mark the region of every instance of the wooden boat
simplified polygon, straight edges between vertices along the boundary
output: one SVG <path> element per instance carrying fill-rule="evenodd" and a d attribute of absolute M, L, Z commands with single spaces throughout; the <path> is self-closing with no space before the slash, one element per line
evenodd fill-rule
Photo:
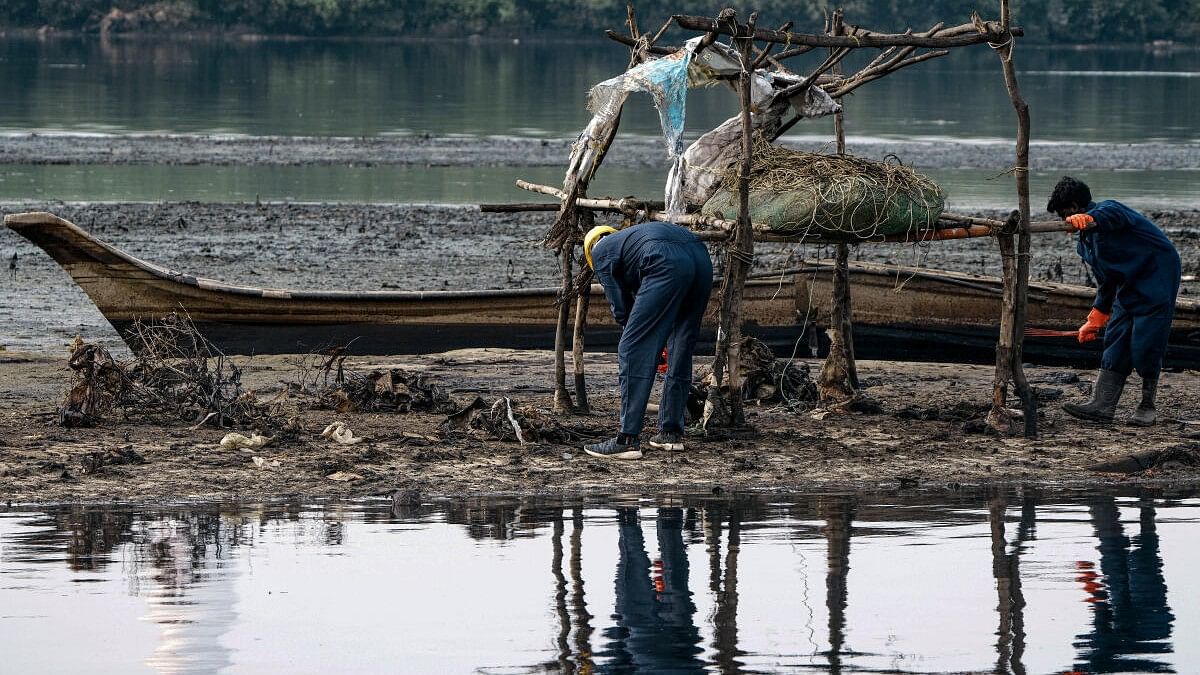
<path fill-rule="evenodd" d="M 47 252 L 78 284 L 125 339 L 132 324 L 183 309 L 207 339 L 229 354 L 308 352 L 335 345 L 348 345 L 352 354 L 395 354 L 437 352 L 466 347 L 552 348 L 557 313 L 554 288 L 475 291 L 356 292 L 302 291 L 238 286 L 176 272 L 139 259 L 97 239 L 75 225 L 48 212 L 7 215 L 5 224 Z M 851 274 L 857 355 L 861 358 L 989 363 L 993 360 L 1000 307 L 1000 281 L 992 277 L 853 262 Z M 794 269 L 760 275 L 748 282 L 743 309 L 747 333 L 764 340 L 783 355 L 809 356 L 822 351 L 831 291 L 831 263 L 815 261 Z M 1031 286 L 1027 323 L 1044 328 L 1074 329 L 1087 313 L 1094 293 L 1090 288 L 1037 282 Z M 1178 304 L 1167 367 L 1200 368 L 1200 302 L 1185 299 Z M 1071 338 L 1026 338 L 1025 360 L 1032 363 L 1097 365 L 1099 345 L 1080 346 Z M 613 350 L 619 336 L 599 286 L 595 284 L 589 317 L 588 349 Z M 716 314 L 715 300 L 705 316 L 709 343 Z"/>

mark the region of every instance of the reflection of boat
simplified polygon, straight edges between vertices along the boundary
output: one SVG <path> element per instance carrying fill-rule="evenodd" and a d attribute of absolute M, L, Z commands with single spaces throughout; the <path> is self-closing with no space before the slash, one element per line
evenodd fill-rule
<path fill-rule="evenodd" d="M 71 223 L 45 212 L 7 215 L 5 224 L 44 250 L 63 267 L 122 335 L 136 319 L 151 319 L 182 308 L 204 335 L 225 351 L 233 354 L 302 352 L 335 344 L 352 344 L 351 352 L 361 354 L 421 353 L 471 347 L 549 348 L 554 343 L 555 288 L 472 291 L 318 292 L 241 287 L 179 273 L 138 259 L 95 238 Z M 1000 280 L 991 277 L 852 262 L 856 350 L 860 358 L 978 362 L 992 362 L 1000 312 Z M 800 356 L 822 341 L 818 331 L 810 330 L 828 317 L 832 266 L 818 262 L 749 281 L 742 310 L 748 331 L 790 355 L 799 337 Z M 1073 328 L 1088 311 L 1094 292 L 1082 286 L 1033 283 L 1028 308 L 1028 324 L 1049 328 Z M 1180 301 L 1167 360 L 1172 366 L 1200 367 L 1200 302 Z M 1028 338 L 1024 357 L 1029 362 L 1096 364 L 1099 345 L 1080 346 L 1068 338 Z M 612 349 L 619 334 L 598 286 L 593 286 L 588 335 L 589 349 Z M 707 324 L 715 318 L 715 293 Z"/>

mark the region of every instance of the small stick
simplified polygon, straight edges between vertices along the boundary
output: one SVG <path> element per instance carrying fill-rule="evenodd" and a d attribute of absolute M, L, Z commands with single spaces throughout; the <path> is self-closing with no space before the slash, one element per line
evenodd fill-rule
<path fill-rule="evenodd" d="M 666 32 L 673 23 L 674 22 L 673 17 L 670 17 L 648 42 L 648 46 L 653 46 Z"/>
<path fill-rule="evenodd" d="M 505 401 L 507 412 L 507 418 L 514 430 L 518 441 L 523 446 L 526 442 L 521 431 L 520 426 L 514 416 L 511 401 L 508 397 L 505 397 Z"/>

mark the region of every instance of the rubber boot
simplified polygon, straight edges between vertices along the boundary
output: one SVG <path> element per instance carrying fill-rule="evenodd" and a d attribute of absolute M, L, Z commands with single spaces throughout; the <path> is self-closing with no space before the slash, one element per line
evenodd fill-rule
<path fill-rule="evenodd" d="M 1156 391 L 1158 382 L 1157 378 L 1142 378 L 1142 399 L 1133 415 L 1128 420 L 1128 425 L 1144 427 L 1152 426 L 1156 423 L 1157 417 L 1155 406 Z"/>
<path fill-rule="evenodd" d="M 1062 410 L 1075 417 L 1086 420 L 1111 423 L 1127 377 L 1112 371 L 1100 369 L 1093 391 L 1092 398 L 1089 402 L 1082 404 L 1065 404 Z"/>

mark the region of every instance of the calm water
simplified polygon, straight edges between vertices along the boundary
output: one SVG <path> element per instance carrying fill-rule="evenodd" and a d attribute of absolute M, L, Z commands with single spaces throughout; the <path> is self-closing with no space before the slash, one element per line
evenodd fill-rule
<path fill-rule="evenodd" d="M 495 135 L 567 138 L 575 136 L 587 121 L 583 97 L 590 86 L 623 70 L 627 60 L 623 47 L 604 41 L 558 44 L 393 44 L 164 42 L 160 44 L 64 40 L 38 41 L 0 39 L 0 81 L 6 85 L 0 112 L 0 132 L 48 131 L 78 133 L 214 132 L 256 135 Z M 0 165 L 0 199 L 127 200 L 236 200 L 247 199 L 450 202 L 525 200 L 530 196 L 511 187 L 514 177 L 561 182 L 558 167 L 527 170 L 317 167 L 25 167 Z M 1159 141 L 1200 145 L 1200 52 L 1153 53 L 1139 50 L 1091 52 L 1026 48 L 1019 51 L 1022 83 L 1032 109 L 1034 140 L 1071 144 L 1102 141 L 1132 143 Z M 949 144 L 1012 139 L 1015 124 L 995 56 L 986 48 L 962 50 L 870 84 L 846 101 L 850 136 L 937 139 Z M 1125 171 L 1091 176 L 1093 187 L 1148 206 L 1168 207 L 1200 205 L 1195 171 Z M 1010 206 L 1012 201 L 1010 180 L 989 180 L 1005 166 L 993 172 L 932 172 L 950 193 L 952 206 Z M 733 95 L 721 87 L 690 94 L 687 127 L 692 135 L 705 131 L 737 111 Z M 662 171 L 604 169 L 592 193 L 655 195 L 663 179 Z M 654 108 L 643 98 L 627 108 L 621 133 L 651 136 L 659 134 Z M 832 133 L 832 121 L 820 120 L 797 125 L 794 136 L 823 139 Z M 1035 176 L 1035 194 L 1042 194 L 1058 175 Z"/>
<path fill-rule="evenodd" d="M 574 137 L 587 121 L 583 96 L 592 85 L 624 70 L 628 57 L 624 47 L 603 40 L 571 44 L 457 44 L 211 43 L 164 40 L 162 44 L 56 40 L 44 42 L 0 39 L 0 79 L 6 86 L 0 113 L 0 131 L 57 130 L 125 132 L 229 132 L 256 135 L 329 135 L 348 136 L 406 133 Z M 1017 54 L 1038 140 L 1139 142 L 1157 140 L 1200 142 L 1200 51 L 1156 54 L 1139 50 L 1091 52 L 1022 48 Z M 996 58 L 988 48 L 965 49 L 866 85 L 848 101 L 848 129 L 854 134 L 900 137 L 931 135 L 958 138 L 1012 138 L 1015 126 Z M 689 100 L 689 130 L 707 130 L 737 111 L 735 98 L 725 89 L 696 92 Z M 622 122 L 622 133 L 658 134 L 658 121 L 650 105 L 633 105 Z M 828 133 L 831 121 L 796 127 L 796 133 Z M 792 61 L 800 71 L 820 61 L 825 55 L 813 53 Z"/>
<path fill-rule="evenodd" d="M 84 507 L 0 511 L 0 637 L 5 672 L 617 672 L 780 671 L 883 672 L 1198 672 L 1200 665 L 1198 586 L 1200 499 L 1188 496 L 1024 495 L 891 499 L 837 495 L 759 498 L 614 499 L 567 503 L 535 499 L 475 500 L 393 508 L 390 502 L 251 506 L 201 505 L 150 508 Z"/>

